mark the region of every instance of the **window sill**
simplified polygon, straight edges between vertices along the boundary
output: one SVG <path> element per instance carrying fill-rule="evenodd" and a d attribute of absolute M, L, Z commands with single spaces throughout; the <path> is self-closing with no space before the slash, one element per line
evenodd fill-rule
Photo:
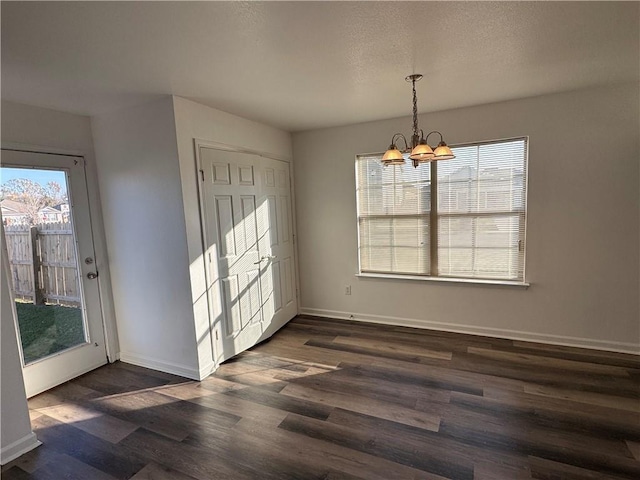
<path fill-rule="evenodd" d="M 503 280 L 481 279 L 446 277 L 433 277 L 423 276 L 401 275 L 374 273 L 358 273 L 355 277 L 364 278 L 372 278 L 419 281 L 423 281 L 443 283 L 474 284 L 523 288 L 527 288 L 531 285 L 526 282 Z"/>

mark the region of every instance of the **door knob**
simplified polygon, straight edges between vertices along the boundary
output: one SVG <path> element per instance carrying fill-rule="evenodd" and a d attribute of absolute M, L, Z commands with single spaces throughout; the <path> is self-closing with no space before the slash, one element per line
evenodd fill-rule
<path fill-rule="evenodd" d="M 267 260 L 272 260 L 277 258 L 277 255 L 264 255 L 266 256 L 262 256 L 259 261 L 253 263 L 256 264 L 256 265 L 261 263 L 262 261 Z"/>
<path fill-rule="evenodd" d="M 96 272 L 90 272 L 87 274 L 87 278 L 90 279 L 94 279 L 98 277 L 98 273 Z"/>

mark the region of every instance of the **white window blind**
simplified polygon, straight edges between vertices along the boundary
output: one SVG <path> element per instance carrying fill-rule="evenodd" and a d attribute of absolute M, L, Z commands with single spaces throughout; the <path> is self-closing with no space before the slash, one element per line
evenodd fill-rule
<path fill-rule="evenodd" d="M 409 161 L 398 167 L 383 167 L 380 162 L 381 155 L 362 155 L 357 157 L 357 188 L 360 270 L 364 273 L 383 273 L 524 281 L 524 256 L 526 205 L 527 138 L 520 138 L 451 147 L 457 158 L 413 168 Z M 431 209 L 431 191 L 437 192 L 436 211 Z M 430 175 L 437 171 L 437 177 L 432 183 Z M 431 245 L 430 238 L 438 239 Z"/>
<path fill-rule="evenodd" d="M 430 221 L 430 169 L 415 169 L 407 163 L 397 167 L 383 167 L 380 161 L 381 155 L 367 156 L 358 156 L 357 167 L 358 184 L 357 188 L 360 262 L 361 272 L 425 275 L 430 273 L 429 227 Z"/>
<path fill-rule="evenodd" d="M 485 143 L 452 148 L 456 159 L 439 162 L 437 166 L 438 172 L 438 274 L 444 276 L 516 280 L 524 280 L 524 249 L 526 182 L 526 138 L 514 140 Z"/>

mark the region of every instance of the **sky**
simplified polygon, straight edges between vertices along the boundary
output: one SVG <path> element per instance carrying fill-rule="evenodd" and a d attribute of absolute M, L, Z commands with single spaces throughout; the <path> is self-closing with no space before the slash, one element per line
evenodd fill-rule
<path fill-rule="evenodd" d="M 62 192 L 66 194 L 66 181 L 64 171 L 27 168 L 16 168 L 2 167 L 0 170 L 0 185 L 4 185 L 9 180 L 17 178 L 25 178 L 31 180 L 44 186 L 51 181 L 57 182 L 62 187 Z"/>

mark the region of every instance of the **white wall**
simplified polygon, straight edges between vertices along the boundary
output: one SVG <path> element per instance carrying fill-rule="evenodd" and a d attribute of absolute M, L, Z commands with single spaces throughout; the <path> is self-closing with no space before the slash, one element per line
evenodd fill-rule
<path fill-rule="evenodd" d="M 287 159 L 291 157 L 291 140 L 288 133 L 235 116 L 181 98 L 168 96 L 160 100 L 139 106 L 93 117 L 92 123 L 113 284 L 113 291 L 121 350 L 120 357 L 123 361 L 196 379 L 205 378 L 213 369 L 215 364 L 209 325 L 200 224 L 194 138 L 249 150 L 264 152 Z"/>
<path fill-rule="evenodd" d="M 184 217 L 186 225 L 191 286 L 191 301 L 193 305 L 200 370 L 200 378 L 205 378 L 213 370 L 215 363 L 213 348 L 221 353 L 221 346 L 216 346 L 215 341 L 211 336 L 211 329 L 207 303 L 206 287 L 199 208 L 195 150 L 195 139 L 216 144 L 221 148 L 227 148 L 267 154 L 272 157 L 290 161 L 291 157 L 291 136 L 287 132 L 233 115 L 178 97 L 173 98 L 184 207 Z"/>
<path fill-rule="evenodd" d="M 352 313 L 358 319 L 626 351 L 640 351 L 639 274 L 639 132 L 639 84 L 633 84 L 550 95 L 420 116 L 420 125 L 426 130 L 439 129 L 451 144 L 528 135 L 530 139 L 527 249 L 527 289 L 400 280 L 355 278 L 358 271 L 354 155 L 385 150 L 394 132 L 410 133 L 410 117 L 293 134 L 297 209 L 299 262 L 302 312 L 346 318 Z M 352 285 L 352 296 L 344 296 L 344 285 Z"/>
<path fill-rule="evenodd" d="M 1 358 L 0 367 L 0 463 L 3 465 L 22 454 L 36 447 L 40 444 L 31 428 L 24 384 L 16 330 L 14 320 L 16 314 L 15 307 L 11 294 L 8 261 L 4 239 L 4 230 L 1 236 L 2 250 L 2 266 L 0 274 L 0 305 L 1 311 L 0 352 Z"/>
<path fill-rule="evenodd" d="M 199 367 L 195 345 L 195 334 L 189 275 L 189 261 L 172 98 L 168 96 L 160 100 L 135 107 L 93 117 L 92 124 L 106 235 L 110 258 L 114 298 L 120 345 L 120 358 L 124 361 L 192 378 L 199 378 Z"/>

